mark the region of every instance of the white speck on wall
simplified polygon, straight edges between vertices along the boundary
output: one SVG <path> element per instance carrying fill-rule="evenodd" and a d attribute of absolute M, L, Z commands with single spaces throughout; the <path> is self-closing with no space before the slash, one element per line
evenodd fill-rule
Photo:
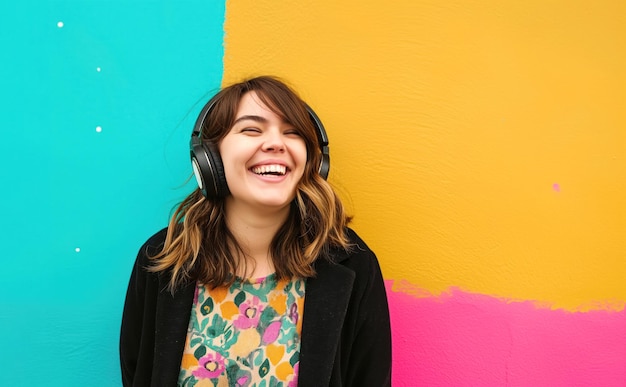
<path fill-rule="evenodd" d="M 81 250 L 78 246 L 76 249 L 75 247 L 75 252 L 79 253 Z"/>
<path fill-rule="evenodd" d="M 100 66 L 99 68 L 98 66 L 96 69 L 97 72 L 100 72 L 101 70 Z"/>
<path fill-rule="evenodd" d="M 57 24 L 58 29 L 59 28 L 62 28 L 64 25 L 65 24 L 61 21 L 60 20 Z"/>
<path fill-rule="evenodd" d="M 97 126 L 95 130 L 96 130 L 96 132 L 100 133 L 102 131 L 102 127 L 101 126 Z"/>

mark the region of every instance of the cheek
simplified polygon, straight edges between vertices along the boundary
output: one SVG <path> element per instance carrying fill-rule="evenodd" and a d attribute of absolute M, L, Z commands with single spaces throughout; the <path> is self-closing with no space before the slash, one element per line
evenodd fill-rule
<path fill-rule="evenodd" d="M 220 145 L 220 156 L 225 177 L 229 185 L 236 183 L 241 165 L 242 161 L 240 155 L 242 154 L 239 152 L 235 152 L 233 143 L 225 139 Z"/>
<path fill-rule="evenodd" d="M 225 139 L 223 139 L 219 147 L 221 160 L 225 169 L 229 166 L 233 168 L 240 164 L 244 163 L 250 156 L 250 152 L 249 148 L 245 142 L 238 141 L 240 142 L 235 141 L 227 136 Z"/>
<path fill-rule="evenodd" d="M 308 160 L 307 159 L 307 152 L 306 145 L 303 141 L 299 143 L 298 143 L 296 147 L 294 149 L 294 159 L 295 157 L 297 164 L 303 169 L 303 171 L 306 166 Z"/>

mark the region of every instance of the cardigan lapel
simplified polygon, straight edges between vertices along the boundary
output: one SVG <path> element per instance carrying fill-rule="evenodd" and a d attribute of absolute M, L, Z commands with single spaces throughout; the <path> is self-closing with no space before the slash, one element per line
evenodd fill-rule
<path fill-rule="evenodd" d="M 321 386 L 329 385 L 343 324 L 351 294 L 355 273 L 342 265 L 331 263 L 324 259 L 316 261 L 316 277 L 307 279 L 306 288 L 299 369 L 298 387 Z"/>
<path fill-rule="evenodd" d="M 172 295 L 168 290 L 162 290 L 159 294 L 157 305 L 155 331 L 155 341 L 154 364 L 152 375 L 152 386 L 176 386 L 181 366 L 182 355 L 186 338 L 195 289 L 195 282 L 190 282 Z"/>

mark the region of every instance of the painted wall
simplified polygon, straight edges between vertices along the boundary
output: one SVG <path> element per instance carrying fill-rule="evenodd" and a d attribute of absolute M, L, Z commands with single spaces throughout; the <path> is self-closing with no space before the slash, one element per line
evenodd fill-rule
<path fill-rule="evenodd" d="M 224 1 L 63 1 L 9 0 L 0 3 L 1 54 L 0 69 L 1 120 L 0 159 L 1 266 L 0 277 L 0 386 L 107 387 L 120 385 L 117 347 L 122 306 L 131 267 L 141 242 L 166 224 L 171 207 L 192 188 L 184 183 L 189 175 L 188 140 L 195 116 L 202 106 L 196 103 L 219 87 L 222 76 Z"/>
<path fill-rule="evenodd" d="M 285 77 L 320 114 L 330 135 L 332 159 L 331 179 L 355 216 L 354 227 L 379 255 L 388 286 L 394 334 L 394 386 L 494 386 L 626 386 L 626 205 L 625 198 L 626 94 L 626 5 L 620 1 L 559 1 L 495 2 L 400 0 L 390 3 L 321 0 L 313 2 L 237 1 L 26 1 L 3 2 L 0 11 L 4 60 L 0 62 L 3 130 L 0 144 L 3 269 L 0 275 L 0 385 L 119 386 L 117 342 L 123 297 L 132 261 L 140 243 L 167 221 L 170 209 L 192 189 L 187 151 L 189 130 L 202 103 L 220 84 L 267 72 Z"/>
<path fill-rule="evenodd" d="M 439 1 L 407 0 L 390 2 L 336 1 L 287 2 L 239 0 L 226 2 L 224 81 L 228 83 L 247 75 L 265 73 L 284 75 L 296 86 L 324 120 L 330 136 L 332 158 L 331 181 L 339 188 L 356 217 L 353 225 L 379 255 L 388 284 L 394 335 L 394 386 L 465 386 L 626 386 L 626 170 L 626 49 L 626 4 L 622 1 Z"/>

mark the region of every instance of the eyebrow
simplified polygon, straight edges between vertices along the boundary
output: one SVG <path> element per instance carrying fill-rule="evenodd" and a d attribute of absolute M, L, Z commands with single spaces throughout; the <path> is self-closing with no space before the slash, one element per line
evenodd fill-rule
<path fill-rule="evenodd" d="M 260 116 L 254 115 L 244 115 L 240 117 L 239 117 L 234 121 L 233 125 L 246 120 L 250 120 L 261 123 L 266 123 L 269 121 L 265 118 Z"/>

